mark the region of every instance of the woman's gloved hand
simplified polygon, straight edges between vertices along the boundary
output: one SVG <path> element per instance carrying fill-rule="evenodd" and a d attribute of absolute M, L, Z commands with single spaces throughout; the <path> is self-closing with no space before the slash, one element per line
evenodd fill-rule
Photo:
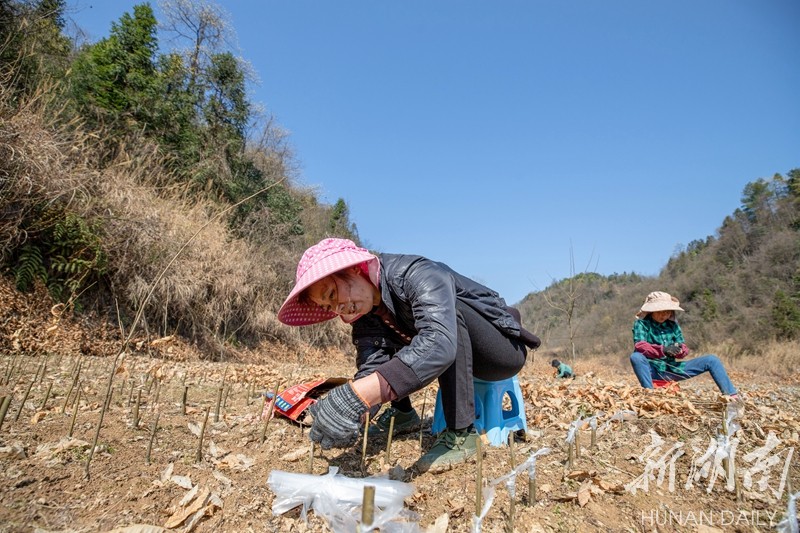
<path fill-rule="evenodd" d="M 321 398 L 309 408 L 313 421 L 309 435 L 312 441 L 319 443 L 323 449 L 329 449 L 333 447 L 341 448 L 350 446 L 358 439 L 361 416 L 367 411 L 368 407 L 356 393 L 350 384 L 347 383 L 331 390 L 325 397 Z"/>
<path fill-rule="evenodd" d="M 681 344 L 677 343 L 673 343 L 663 347 L 663 351 L 666 356 L 674 358 L 679 355 L 682 350 Z"/>

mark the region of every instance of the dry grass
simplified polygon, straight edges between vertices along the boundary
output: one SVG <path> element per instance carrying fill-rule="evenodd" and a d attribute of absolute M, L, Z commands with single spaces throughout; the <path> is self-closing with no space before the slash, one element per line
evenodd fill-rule
<path fill-rule="evenodd" d="M 18 102 L 4 84 L 0 81 L 0 211 L 3 215 L 0 225 L 0 259 L 5 259 L 12 249 L 25 242 L 27 237 L 22 223 L 37 207 L 58 205 L 80 213 L 85 211 L 92 177 L 83 153 L 90 138 L 68 125 L 58 126 L 46 109 L 53 103 L 49 88 L 45 87 L 23 102 Z"/>
<path fill-rule="evenodd" d="M 275 312 L 292 284 L 296 255 L 290 247 L 270 239 L 248 240 L 236 238 L 228 228 L 223 205 L 189 196 L 169 172 L 157 145 L 143 137 L 117 142 L 111 154 L 102 131 L 88 132 L 52 110 L 52 88 L 45 88 L 24 103 L 11 102 L 11 93 L 0 83 L 0 213 L 0 260 L 7 261 L 11 253 L 31 237 L 24 229 L 44 204 L 58 213 L 73 213 L 102 228 L 102 246 L 109 259 L 107 285 L 84 294 L 101 309 L 120 309 L 124 323 L 142 304 L 153 283 L 179 250 L 191 240 L 167 270 L 148 301 L 142 327 L 150 337 L 179 333 L 202 342 L 210 358 L 223 358 L 234 343 L 266 339 L 296 346 L 312 340 L 343 345 L 348 337 L 336 324 L 313 328 L 286 328 L 277 321 Z"/>
<path fill-rule="evenodd" d="M 744 354 L 737 357 L 729 357 L 726 363 L 736 370 L 769 376 L 781 377 L 792 375 L 797 375 L 800 370 L 800 341 L 792 342 L 771 342 L 764 346 L 760 354 Z"/>

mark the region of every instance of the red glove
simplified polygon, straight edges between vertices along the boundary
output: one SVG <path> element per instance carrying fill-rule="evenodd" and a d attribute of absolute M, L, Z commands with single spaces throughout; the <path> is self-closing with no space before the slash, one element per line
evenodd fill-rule
<path fill-rule="evenodd" d="M 664 358 L 664 354 L 661 345 L 651 344 L 644 341 L 640 341 L 635 343 L 634 347 L 635 351 L 643 354 L 646 358 L 651 359 L 660 359 Z"/>

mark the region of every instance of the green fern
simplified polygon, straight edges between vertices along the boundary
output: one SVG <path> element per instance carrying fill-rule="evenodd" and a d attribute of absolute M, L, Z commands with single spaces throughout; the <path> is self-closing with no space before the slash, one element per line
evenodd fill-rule
<path fill-rule="evenodd" d="M 17 251 L 17 256 L 13 268 L 17 289 L 25 291 L 32 289 L 35 282 L 40 281 L 44 283 L 54 298 L 61 301 L 71 299 L 83 289 L 87 283 L 104 275 L 107 267 L 107 257 L 102 248 L 99 227 L 90 224 L 79 215 L 52 209 L 40 211 L 37 217 L 33 218 L 28 226 L 29 241 Z"/>
<path fill-rule="evenodd" d="M 90 226 L 85 219 L 73 213 L 66 213 L 63 219 L 55 222 L 52 229 L 48 255 L 50 263 L 51 282 L 48 286 L 53 296 L 59 299 L 63 299 L 79 292 L 87 279 L 93 276 L 100 276 L 105 273 L 107 258 L 102 249 L 98 228 L 94 226 Z"/>
<path fill-rule="evenodd" d="M 47 270 L 45 266 L 41 250 L 37 247 L 31 244 L 27 244 L 22 247 L 14 269 L 15 282 L 18 289 L 22 291 L 27 291 L 32 288 L 36 280 L 40 280 L 46 284 L 48 280 Z"/>

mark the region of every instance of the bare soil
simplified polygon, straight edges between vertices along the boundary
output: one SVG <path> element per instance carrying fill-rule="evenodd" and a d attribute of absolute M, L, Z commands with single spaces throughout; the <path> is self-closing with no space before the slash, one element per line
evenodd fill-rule
<path fill-rule="evenodd" d="M 351 479 L 382 474 L 413 485 L 415 493 L 404 502 L 422 531 L 470 531 L 476 507 L 476 464 L 468 464 L 440 474 L 415 472 L 413 464 L 435 439 L 425 430 L 393 438 L 388 461 L 385 440 L 373 439 L 368 445 L 363 471 L 360 443 L 351 449 L 316 451 L 311 462 L 307 429 L 279 416 L 266 425 L 262 415 L 267 390 L 323 377 L 352 375 L 351 353 L 323 352 L 297 353 L 274 347 L 241 353 L 238 360 L 215 362 L 177 337 L 136 342 L 114 362 L 121 343 L 117 327 L 94 320 L 75 321 L 41 294 L 21 295 L 0 284 L 0 396 L 12 396 L 0 432 L 0 531 L 162 531 L 232 532 L 253 531 L 332 531 L 327 521 L 312 510 L 305 519 L 298 508 L 278 516 L 272 512 L 275 495 L 266 481 L 274 470 L 324 476 L 332 466 Z M 578 361 L 576 380 L 555 380 L 547 363 L 534 357 L 520 375 L 529 431 L 510 448 L 485 445 L 481 471 L 484 484 L 491 484 L 542 447 L 552 449 L 536 462 L 536 502 L 531 502 L 527 474 L 516 477 L 513 512 L 507 483 L 496 484 L 496 496 L 482 523 L 482 532 L 507 531 L 513 518 L 513 531 L 770 531 L 786 515 L 788 487 L 775 497 L 789 451 L 798 445 L 800 385 L 796 376 L 780 378 L 733 373 L 732 378 L 747 397 L 736 420 L 738 490 L 727 490 L 722 476 L 710 487 L 710 475 L 685 486 L 693 465 L 717 435 L 727 406 L 707 375 L 682 383 L 679 390 L 640 390 L 631 373 L 615 359 L 605 368 L 584 368 Z M 645 472 L 654 433 L 665 442 L 650 459 L 662 458 L 677 443 L 687 452 L 675 460 L 674 491 L 669 490 L 669 470 L 660 484 L 656 473 L 646 489 L 630 490 Z M 757 484 L 764 474 L 752 475 L 753 485 L 745 487 L 745 473 L 755 465 L 745 456 L 765 446 L 771 431 L 779 439 L 764 491 Z M 595 447 L 591 447 L 591 426 L 582 423 L 577 433 L 580 452 L 569 466 L 566 441 L 571 421 L 601 412 Z M 434 384 L 413 396 L 415 406 L 430 423 L 436 389 Z M 90 463 L 90 455 L 111 375 L 111 398 Z M 793 457 L 786 480 L 795 492 L 800 485 L 800 474 Z M 637 414 L 623 421 L 605 422 L 627 409 Z M 208 415 L 202 443 L 199 434 Z"/>

